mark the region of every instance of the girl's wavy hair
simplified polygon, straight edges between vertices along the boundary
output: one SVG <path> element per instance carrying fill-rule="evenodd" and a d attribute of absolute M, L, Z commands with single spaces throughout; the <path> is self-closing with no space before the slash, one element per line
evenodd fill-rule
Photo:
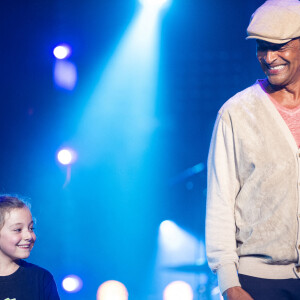
<path fill-rule="evenodd" d="M 10 213 L 10 212 L 12 209 L 23 208 L 25 207 L 29 209 L 29 211 L 31 207 L 29 203 L 19 196 L 15 195 L 4 194 L 0 194 L 0 229 L 2 228 L 4 224 L 5 218 L 6 213 Z"/>

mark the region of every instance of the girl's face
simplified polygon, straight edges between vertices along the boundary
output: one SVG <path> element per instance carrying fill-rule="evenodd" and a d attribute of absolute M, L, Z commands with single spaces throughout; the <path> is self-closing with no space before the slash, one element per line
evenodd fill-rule
<path fill-rule="evenodd" d="M 28 257 L 36 239 L 36 236 L 33 230 L 33 222 L 31 213 L 28 208 L 24 207 L 25 208 L 19 208 L 13 209 L 8 213 L 6 213 L 5 218 L 4 224 L 0 232 L 0 262 L 9 262 L 14 261 L 20 259 L 24 259 Z"/>

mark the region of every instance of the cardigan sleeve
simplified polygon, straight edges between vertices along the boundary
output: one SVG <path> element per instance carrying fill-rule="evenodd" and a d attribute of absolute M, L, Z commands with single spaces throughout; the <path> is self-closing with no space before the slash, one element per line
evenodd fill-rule
<path fill-rule="evenodd" d="M 220 291 L 222 293 L 229 288 L 240 285 L 237 273 L 238 261 L 238 256 L 236 250 L 236 240 L 235 235 L 236 231 L 234 210 L 235 202 L 240 186 L 237 174 L 233 129 L 231 123 L 230 116 L 225 113 L 219 113 L 215 125 L 212 136 L 208 159 L 207 196 L 206 221 L 206 247 L 208 263 L 213 272 L 217 273 Z"/>

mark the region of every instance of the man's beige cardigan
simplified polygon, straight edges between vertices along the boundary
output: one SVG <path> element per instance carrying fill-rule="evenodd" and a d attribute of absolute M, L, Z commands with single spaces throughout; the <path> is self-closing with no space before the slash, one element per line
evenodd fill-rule
<path fill-rule="evenodd" d="M 237 94 L 225 103 L 219 112 L 215 125 L 210 148 L 208 163 L 207 211 L 206 222 L 206 242 L 208 262 L 212 270 L 218 274 L 219 285 L 222 293 L 228 288 L 240 285 L 237 273 L 258 277 L 271 279 L 298 278 L 297 265 L 299 261 L 300 240 L 299 235 L 299 220 L 300 178 L 299 174 L 300 158 L 300 152 L 289 129 L 277 110 L 257 81 L 254 85 Z"/>

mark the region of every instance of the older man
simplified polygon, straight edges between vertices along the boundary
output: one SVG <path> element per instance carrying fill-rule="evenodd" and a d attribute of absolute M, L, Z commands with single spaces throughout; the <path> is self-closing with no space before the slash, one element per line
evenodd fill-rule
<path fill-rule="evenodd" d="M 217 273 L 220 289 L 226 299 L 259 299 L 300 299 L 300 158 L 300 4 L 298 0 L 269 0 L 256 10 L 252 16 L 248 29 L 248 39 L 257 39 L 257 58 L 267 78 L 258 81 L 253 85 L 237 94 L 225 103 L 219 112 L 212 137 L 208 161 L 208 181 L 206 231 L 206 241 L 208 262 L 212 270 Z"/>

